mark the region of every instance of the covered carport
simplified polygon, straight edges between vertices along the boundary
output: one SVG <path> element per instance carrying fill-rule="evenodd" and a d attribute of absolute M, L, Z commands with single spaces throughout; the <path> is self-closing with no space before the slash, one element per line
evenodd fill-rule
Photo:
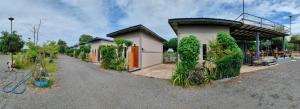
<path fill-rule="evenodd" d="M 256 48 L 255 55 L 256 59 L 259 59 L 260 57 L 260 52 L 261 40 L 270 40 L 273 38 L 281 37 L 282 39 L 282 47 L 281 51 L 285 52 L 285 36 L 288 36 L 290 32 L 290 29 L 287 27 L 283 25 L 267 19 L 253 15 L 246 13 L 242 13 L 236 20 L 237 21 L 239 21 L 243 24 L 240 26 L 232 26 L 230 29 L 230 33 L 236 40 L 240 40 L 244 43 L 242 47 L 245 53 L 248 48 L 247 46 L 247 42 L 251 41 L 255 41 Z"/>

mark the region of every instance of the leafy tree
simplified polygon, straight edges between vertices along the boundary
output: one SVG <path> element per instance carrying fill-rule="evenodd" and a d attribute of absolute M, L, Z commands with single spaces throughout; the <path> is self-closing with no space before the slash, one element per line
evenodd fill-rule
<path fill-rule="evenodd" d="M 41 53 L 45 53 L 47 56 L 48 54 L 51 59 L 56 58 L 58 53 L 59 53 L 59 45 L 57 45 L 55 41 L 48 41 L 47 43 L 43 44 L 43 47 L 41 49 Z"/>
<path fill-rule="evenodd" d="M 300 46 L 299 42 L 300 43 L 300 35 L 294 35 L 293 37 L 292 35 L 290 42 L 297 42 L 299 43 L 289 43 L 288 45 L 288 49 L 291 50 L 298 50 Z"/>
<path fill-rule="evenodd" d="M 5 53 L 10 52 L 11 54 L 11 61 L 13 64 L 13 54 L 16 52 L 22 51 L 20 50 L 22 49 L 24 45 L 24 41 L 22 40 L 22 36 L 16 33 L 16 31 L 15 31 L 11 34 L 7 32 L 2 32 L 2 34 L 0 38 L 0 50 Z"/>
<path fill-rule="evenodd" d="M 291 37 L 291 42 L 296 41 L 300 41 L 300 35 L 295 35 Z"/>
<path fill-rule="evenodd" d="M 91 40 L 94 38 L 90 35 L 84 34 L 82 34 L 79 39 L 79 42 L 80 44 Z"/>
<path fill-rule="evenodd" d="M 67 43 L 64 41 L 60 39 L 59 39 L 57 43 L 57 44 L 59 47 L 59 52 L 61 53 L 65 53 L 67 49 Z"/>
<path fill-rule="evenodd" d="M 274 38 L 270 41 L 272 42 L 271 47 L 274 48 L 278 48 L 278 50 L 282 50 L 283 46 L 282 48 L 282 44 L 283 40 L 282 42 L 283 38 L 281 37 L 276 37 L 278 38 Z M 285 47 L 289 46 L 287 44 L 288 42 L 286 38 L 285 37 L 285 41 L 284 44 L 285 42 Z"/>
<path fill-rule="evenodd" d="M 177 44 L 178 46 L 177 38 L 174 38 L 170 39 L 168 43 L 168 47 L 173 49 L 174 52 L 177 52 Z"/>
<path fill-rule="evenodd" d="M 168 45 L 168 41 L 164 41 L 163 44 L 163 51 L 168 51 L 169 47 Z"/>

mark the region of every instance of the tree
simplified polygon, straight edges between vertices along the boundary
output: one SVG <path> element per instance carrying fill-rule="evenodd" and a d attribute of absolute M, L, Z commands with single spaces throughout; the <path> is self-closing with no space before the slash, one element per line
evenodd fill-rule
<path fill-rule="evenodd" d="M 0 38 L 0 50 L 5 53 L 10 52 L 11 54 L 11 61 L 13 65 L 13 54 L 16 52 L 22 51 L 20 50 L 22 49 L 24 45 L 24 41 L 22 40 L 22 36 L 17 34 L 15 30 L 12 34 L 11 34 L 7 32 L 2 32 L 2 36 Z"/>
<path fill-rule="evenodd" d="M 59 52 L 61 53 L 65 53 L 67 48 L 67 46 L 66 42 L 60 39 L 59 39 L 57 43 L 57 44 L 59 47 Z"/>
<path fill-rule="evenodd" d="M 290 42 L 291 42 L 293 43 L 289 43 L 288 49 L 289 47 L 290 51 L 291 49 L 296 50 L 298 50 L 300 45 L 299 42 L 300 44 L 300 35 L 294 35 L 293 37 L 292 35 Z M 297 42 L 298 42 L 298 43 L 297 44 Z"/>
<path fill-rule="evenodd" d="M 42 50 L 41 53 L 46 53 L 44 54 L 50 55 L 48 56 L 52 59 L 56 58 L 56 57 L 59 52 L 59 45 L 57 45 L 55 41 L 47 41 L 47 43 L 44 43 L 42 48 L 40 49 Z"/>
<path fill-rule="evenodd" d="M 168 43 L 168 47 L 173 49 L 174 52 L 177 52 L 177 47 L 178 41 L 177 43 L 177 38 L 173 38 L 171 39 L 170 39 Z"/>
<path fill-rule="evenodd" d="M 84 34 L 82 34 L 79 39 L 79 43 L 81 44 L 88 41 L 92 40 L 94 38 L 90 35 Z"/>
<path fill-rule="evenodd" d="M 274 48 L 278 48 L 278 50 L 282 50 L 283 46 L 282 48 L 282 44 L 283 40 L 282 42 L 283 38 L 281 37 L 276 37 L 278 38 L 274 38 L 270 41 L 272 42 L 271 47 Z M 285 37 L 285 41 L 284 44 L 285 42 L 285 47 L 289 46 L 286 44 L 288 43 L 286 38 Z"/>
<path fill-rule="evenodd" d="M 300 41 L 300 35 L 295 35 L 291 37 L 291 42 L 296 41 Z"/>
<path fill-rule="evenodd" d="M 168 41 L 164 41 L 163 44 L 163 51 L 168 51 L 169 47 L 168 45 Z"/>

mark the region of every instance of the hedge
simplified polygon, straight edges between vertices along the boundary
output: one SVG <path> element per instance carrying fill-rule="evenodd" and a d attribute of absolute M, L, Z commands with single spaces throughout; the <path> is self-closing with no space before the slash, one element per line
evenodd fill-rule
<path fill-rule="evenodd" d="M 243 54 L 241 50 L 237 44 L 235 39 L 225 32 L 219 32 L 217 36 L 217 42 L 220 43 L 221 47 L 221 50 L 226 51 L 232 51 L 230 52 L 226 52 L 229 53 L 224 55 L 226 56 L 221 57 L 218 59 L 216 59 L 217 73 L 217 78 L 219 79 L 232 77 L 237 76 L 240 74 L 240 69 L 243 62 Z"/>

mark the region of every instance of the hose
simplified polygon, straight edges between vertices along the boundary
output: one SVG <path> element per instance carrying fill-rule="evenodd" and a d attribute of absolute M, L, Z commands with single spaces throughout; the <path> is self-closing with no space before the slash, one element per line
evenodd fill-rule
<path fill-rule="evenodd" d="M 23 76 L 21 80 L 16 83 L 18 84 L 14 85 L 11 85 L 15 82 L 10 82 L 1 89 L 3 89 L 2 91 L 6 93 L 7 93 L 22 94 L 26 91 L 26 86 L 25 87 L 25 88 L 24 88 L 20 91 L 16 90 L 19 88 L 20 88 L 21 85 L 27 85 L 26 84 L 26 81 L 31 78 L 31 74 L 26 74 L 28 75 Z"/>

